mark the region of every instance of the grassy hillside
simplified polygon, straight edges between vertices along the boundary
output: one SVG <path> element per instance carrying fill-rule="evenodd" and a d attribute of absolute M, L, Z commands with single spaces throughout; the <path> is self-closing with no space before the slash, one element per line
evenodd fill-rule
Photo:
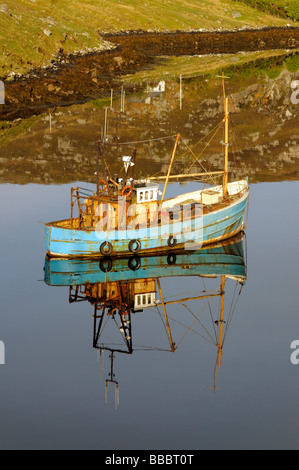
<path fill-rule="evenodd" d="M 146 4 L 138 0 L 2 0 L 6 3 L 0 4 L 0 77 L 12 71 L 20 73 L 37 66 L 49 63 L 53 58 L 53 54 L 61 50 L 67 53 L 94 47 L 99 48 L 103 43 L 98 35 L 98 31 L 114 31 L 138 29 L 151 30 L 187 30 L 204 28 L 212 30 L 221 28 L 228 29 L 245 27 L 278 26 L 286 25 L 289 20 L 269 15 L 244 4 L 233 0 L 147 0 Z"/>
<path fill-rule="evenodd" d="M 261 11 L 265 12 L 282 17 L 287 18 L 298 21 L 299 19 L 299 4 L 298 0 L 234 0 L 240 3 L 240 1 L 248 5 Z"/>

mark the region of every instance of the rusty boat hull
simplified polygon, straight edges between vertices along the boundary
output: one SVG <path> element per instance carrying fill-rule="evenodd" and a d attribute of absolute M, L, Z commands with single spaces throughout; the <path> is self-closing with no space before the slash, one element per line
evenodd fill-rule
<path fill-rule="evenodd" d="M 249 190 L 247 187 L 240 197 L 218 209 L 204 212 L 200 216 L 178 221 L 173 220 L 171 224 L 163 224 L 150 227 L 108 231 L 98 231 L 94 229 L 76 229 L 68 228 L 68 220 L 49 223 L 45 225 L 45 248 L 48 257 L 63 258 L 102 258 L 103 254 L 100 249 L 102 244 L 109 243 L 111 247 L 110 256 L 126 256 L 131 254 L 130 245 L 131 240 L 139 240 L 139 253 L 147 254 L 167 251 L 187 249 L 194 250 L 206 245 L 229 239 L 245 229 L 248 204 Z"/>
<path fill-rule="evenodd" d="M 142 256 L 138 257 L 134 256 L 119 258 L 103 258 L 99 260 L 50 259 L 46 257 L 44 268 L 44 280 L 46 284 L 53 286 L 79 286 L 79 285 L 153 278 L 160 278 L 178 276 L 204 276 L 213 277 L 223 275 L 229 276 L 244 282 L 247 274 L 246 269 L 244 241 L 244 235 L 240 234 L 224 242 L 214 244 L 193 252 L 187 251 L 180 251 L 152 256 Z"/>

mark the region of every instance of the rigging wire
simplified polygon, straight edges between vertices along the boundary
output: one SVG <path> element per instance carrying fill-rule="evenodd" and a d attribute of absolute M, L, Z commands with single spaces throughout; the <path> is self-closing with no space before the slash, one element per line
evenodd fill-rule
<path fill-rule="evenodd" d="M 182 140 L 186 146 L 188 148 L 195 159 L 197 161 L 192 163 L 192 164 L 187 170 L 187 172 L 189 172 L 191 168 L 195 165 L 196 162 L 198 163 L 199 163 L 202 168 L 205 172 L 207 172 L 206 168 L 204 166 L 198 159 L 191 148 L 188 145 L 184 140 L 182 137 Z M 202 151 L 199 155 L 199 157 L 200 157 L 209 144 L 211 142 L 209 141 L 206 145 Z M 212 177 L 210 177 L 214 184 L 216 184 L 214 178 Z M 185 172 L 182 173 L 187 175 L 186 176 L 189 174 Z"/>
<path fill-rule="evenodd" d="M 196 316 L 187 305 L 183 304 L 183 305 L 192 315 L 199 323 L 211 340 L 212 344 L 214 344 L 214 340 L 212 336 L 207 329 L 199 319 L 198 317 L 201 315 L 206 308 L 208 304 L 208 301 L 201 311 L 197 318 Z M 203 337 L 207 340 L 208 342 L 207 338 Z M 202 336 L 201 334 L 200 336 Z"/>
<path fill-rule="evenodd" d="M 189 147 L 193 150 L 201 143 L 215 130 L 223 124 L 223 120 L 220 121 L 222 122 L 220 122 L 206 134 L 196 143 L 191 147 Z M 176 159 L 177 160 L 181 159 L 182 158 L 187 154 L 188 154 L 188 150 L 187 150 Z"/>
<path fill-rule="evenodd" d="M 196 161 L 192 163 L 192 164 L 187 170 L 188 173 L 193 166 L 194 166 L 197 161 L 205 172 L 207 171 L 203 164 L 199 160 L 199 158 L 203 153 L 216 135 L 219 129 L 223 125 L 223 120 L 220 122 L 204 136 L 195 144 L 191 148 L 187 143 L 180 135 L 180 137 L 187 149 L 186 151 L 174 160 L 175 161 L 181 160 L 184 156 L 190 152 Z M 175 138 L 178 134 L 163 137 L 148 139 L 141 140 L 121 143 L 119 141 L 117 144 L 112 142 L 112 143 L 107 142 L 105 143 L 112 146 L 116 145 L 122 147 L 127 147 L 138 144 L 148 143 L 159 142 Z M 194 150 L 196 147 L 212 134 L 213 133 L 212 137 L 206 144 L 198 156 L 195 155 Z M 215 185 L 216 183 L 215 179 L 211 175 L 207 176 L 212 180 Z M 152 176 L 153 177 L 157 176 L 157 175 L 161 174 L 161 170 Z M 189 175 L 185 171 L 183 174 Z"/>
<path fill-rule="evenodd" d="M 117 142 L 117 146 L 127 146 L 144 143 L 149 143 L 157 141 L 161 141 L 175 138 L 178 135 L 172 135 L 170 136 L 162 137 L 158 138 L 154 138 L 145 140 L 135 141 L 130 142 L 118 143 Z M 110 144 L 113 145 L 111 146 L 116 145 L 115 143 Z"/>
<path fill-rule="evenodd" d="M 192 315 L 195 319 L 191 326 L 189 327 L 187 331 L 183 336 L 179 342 L 176 346 L 176 350 L 177 349 L 189 332 L 194 325 L 197 320 L 206 332 L 211 339 L 211 341 L 210 341 L 205 337 L 199 333 L 197 334 L 200 336 L 204 339 L 209 342 L 213 342 L 211 343 L 214 344 L 214 340 L 213 339 L 202 323 L 198 318 L 200 316 L 207 306 L 207 304 L 203 307 L 198 316 L 197 318 L 191 310 L 190 310 L 187 305 L 183 304 L 182 304 Z"/>
<path fill-rule="evenodd" d="M 233 307 L 234 302 L 237 288 L 238 282 L 237 280 L 236 282 L 234 292 L 232 297 L 231 304 L 229 311 L 227 320 L 226 325 L 225 333 L 224 334 L 222 346 L 224 344 L 225 338 L 227 334 L 227 331 L 229 327 L 231 320 L 231 318 Z"/>
<path fill-rule="evenodd" d="M 210 301 L 211 300 L 207 299 L 208 307 L 209 307 L 209 311 L 212 322 L 215 338 L 216 342 L 217 340 L 217 334 L 215 326 L 215 324 L 212 311 L 210 303 Z M 206 287 L 205 283 L 204 278 L 202 278 L 203 286 L 204 284 L 204 288 L 206 291 Z"/>
<path fill-rule="evenodd" d="M 207 172 L 206 168 L 204 166 L 200 161 L 199 158 L 203 153 L 216 135 L 223 123 L 223 120 L 219 123 L 212 129 L 201 139 L 195 144 L 191 147 L 190 147 L 184 139 L 180 136 L 183 142 L 187 149 L 186 151 L 174 160 L 175 161 L 181 160 L 184 156 L 190 152 L 195 159 L 196 161 L 192 163 L 190 167 L 185 171 L 183 172 L 187 177 L 190 170 L 193 167 L 197 161 L 205 172 Z M 211 138 L 204 147 L 198 156 L 195 155 L 194 150 L 197 145 L 205 140 L 212 132 L 213 134 Z M 212 180 L 215 185 L 216 183 L 215 179 L 212 176 L 208 175 L 207 177 L 211 180 Z"/>
<path fill-rule="evenodd" d="M 236 309 L 237 304 L 239 299 L 244 285 L 242 284 L 235 302 L 235 304 L 231 312 L 230 312 L 228 321 L 226 330 L 224 335 L 223 344 L 224 344 L 227 334 L 227 332 L 231 322 Z"/>
<path fill-rule="evenodd" d="M 175 323 L 185 328 L 203 338 L 207 340 L 208 341 L 204 336 L 194 329 L 192 327 L 193 325 L 190 327 L 181 322 L 180 321 L 173 318 L 169 316 L 167 317 Z M 182 303 L 181 305 L 183 305 Z M 213 343 L 214 345 L 214 342 Z"/>
<path fill-rule="evenodd" d="M 240 155 L 240 151 L 238 147 L 235 131 L 231 125 L 230 130 L 231 132 L 233 145 L 235 146 L 238 159 L 240 163 L 241 167 L 242 168 L 238 168 L 236 163 L 236 159 L 235 162 L 236 168 L 237 170 L 241 170 L 243 173 L 244 174 L 246 173 L 246 169 L 242 159 Z M 235 155 L 234 158 L 235 159 Z"/>
<path fill-rule="evenodd" d="M 196 162 L 200 164 L 204 171 L 207 171 L 203 165 L 198 159 L 202 154 L 211 142 L 217 133 L 220 127 L 223 123 L 223 119 L 217 126 L 212 129 L 202 138 L 195 144 L 191 148 L 187 143 L 180 135 L 180 137 L 187 149 L 185 152 L 175 159 L 175 161 L 181 160 L 181 159 L 190 152 L 195 159 L 197 161 L 193 163 L 187 171 L 189 171 L 193 167 Z M 139 144 L 148 143 L 159 142 L 175 138 L 177 134 L 175 135 L 168 136 L 157 138 L 147 139 L 143 140 L 119 143 L 116 145 L 120 146 L 125 146 L 123 147 Z M 207 143 L 204 148 L 200 153 L 198 157 L 194 154 L 194 149 L 210 135 L 214 131 L 215 131 L 211 138 Z M 151 176 L 154 177 L 162 173 L 160 171 Z M 116 144 L 110 143 L 112 146 Z M 215 181 L 212 177 L 213 182 L 215 183 Z M 188 176 L 187 172 L 185 176 Z"/>
<path fill-rule="evenodd" d="M 167 337 L 168 337 L 168 334 L 166 326 L 164 322 L 158 306 L 159 305 L 156 305 L 156 309 L 153 310 L 157 310 L 156 311 L 160 317 L 162 323 Z"/>
<path fill-rule="evenodd" d="M 213 343 L 211 344 L 215 344 L 214 340 L 210 341 L 196 330 L 192 328 L 195 323 L 195 320 L 191 327 L 190 327 L 168 315 L 168 319 L 169 319 L 173 322 L 187 329 L 188 331 L 185 335 L 190 331 L 191 331 L 201 337 L 207 341 Z M 168 335 L 165 324 L 164 323 L 162 317 L 158 308 L 157 307 L 157 311 L 159 314 L 166 333 L 168 337 Z M 200 317 L 200 315 L 206 307 L 206 304 L 199 315 Z M 194 317 L 198 320 L 198 318 L 191 312 Z M 179 304 L 183 306 L 187 307 L 182 303 Z M 182 341 L 181 339 L 180 344 Z"/>
<path fill-rule="evenodd" d="M 193 152 L 192 153 L 195 158 L 196 158 L 197 162 L 201 164 L 202 168 L 203 166 L 199 160 L 198 159 L 203 153 L 210 144 L 213 139 L 217 134 L 219 130 L 220 127 L 221 129 L 222 122 L 218 124 L 219 125 L 215 128 L 215 131 L 210 139 L 206 144 L 205 146 L 200 153 L 197 159 Z M 193 162 L 191 166 L 187 169 L 187 171 L 191 171 L 189 170 L 194 166 L 196 162 Z"/>

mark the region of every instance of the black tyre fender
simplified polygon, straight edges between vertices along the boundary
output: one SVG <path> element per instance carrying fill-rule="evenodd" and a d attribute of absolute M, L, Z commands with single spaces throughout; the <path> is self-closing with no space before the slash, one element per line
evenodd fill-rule
<path fill-rule="evenodd" d="M 172 253 L 170 253 L 169 255 L 168 253 L 167 260 L 167 264 L 170 265 L 174 265 L 176 262 L 176 254 Z"/>
<path fill-rule="evenodd" d="M 168 241 L 168 243 L 167 241 L 169 247 L 175 247 L 177 244 L 177 240 L 172 234 L 170 237 L 169 235 Z"/>
<path fill-rule="evenodd" d="M 141 248 L 141 244 L 139 240 L 137 239 L 132 239 L 129 244 L 129 248 L 130 252 L 134 253 L 138 253 L 139 252 Z"/>
<path fill-rule="evenodd" d="M 100 270 L 106 273 L 110 271 L 111 271 L 113 263 L 112 264 L 112 259 L 109 257 L 105 257 L 101 259 L 99 263 Z"/>
<path fill-rule="evenodd" d="M 113 248 L 111 243 L 106 241 L 107 242 L 103 242 L 100 247 L 100 251 L 103 256 L 108 256 L 112 254 Z"/>
<path fill-rule="evenodd" d="M 136 256 L 134 256 L 130 258 L 129 257 L 128 264 L 129 269 L 133 271 L 137 271 L 140 267 L 141 266 L 141 262 L 140 257 Z"/>

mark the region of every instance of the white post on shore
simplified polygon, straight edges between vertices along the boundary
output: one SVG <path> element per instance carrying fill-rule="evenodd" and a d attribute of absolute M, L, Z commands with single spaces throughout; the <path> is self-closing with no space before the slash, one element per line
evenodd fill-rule
<path fill-rule="evenodd" d="M 182 109 L 182 74 L 180 74 L 180 109 Z"/>
<path fill-rule="evenodd" d="M 123 85 L 121 88 L 121 113 L 123 113 L 125 109 L 125 92 L 123 88 Z"/>
<path fill-rule="evenodd" d="M 107 123 L 108 119 L 107 117 L 108 113 L 108 107 L 103 108 L 105 109 L 105 114 L 104 127 L 104 131 L 103 140 L 105 141 L 107 137 L 108 125 L 108 121 Z"/>

